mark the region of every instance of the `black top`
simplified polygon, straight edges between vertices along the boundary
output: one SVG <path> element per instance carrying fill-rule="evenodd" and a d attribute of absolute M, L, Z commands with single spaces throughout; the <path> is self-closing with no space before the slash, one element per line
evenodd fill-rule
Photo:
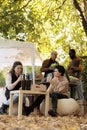
<path fill-rule="evenodd" d="M 50 57 L 49 62 L 49 63 L 47 67 L 50 68 L 51 65 L 55 63 L 58 64 L 58 62 L 54 60 L 53 61 Z M 53 72 L 53 70 L 48 70 L 47 72 L 46 70 L 44 77 L 47 77 L 48 74 Z"/>
<path fill-rule="evenodd" d="M 10 90 L 6 87 L 5 95 L 8 100 L 10 97 L 10 91 L 19 90 L 19 89 L 21 86 L 21 81 L 11 90 Z M 15 74 L 11 74 L 12 78 L 11 84 L 12 83 L 14 83 L 18 78 Z"/>

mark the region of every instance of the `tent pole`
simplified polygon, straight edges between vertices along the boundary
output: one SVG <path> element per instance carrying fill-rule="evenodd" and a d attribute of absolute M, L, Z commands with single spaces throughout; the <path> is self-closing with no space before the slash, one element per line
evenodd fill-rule
<path fill-rule="evenodd" d="M 33 84 L 35 84 L 35 61 L 34 48 L 32 43 L 31 46 L 31 50 L 30 48 L 31 52 L 31 57 L 32 69 L 32 74 L 33 80 Z"/>

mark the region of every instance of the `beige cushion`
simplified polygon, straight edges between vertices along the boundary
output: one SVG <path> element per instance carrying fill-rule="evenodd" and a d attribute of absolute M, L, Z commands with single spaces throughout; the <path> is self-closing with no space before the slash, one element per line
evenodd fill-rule
<path fill-rule="evenodd" d="M 12 114 L 17 115 L 18 113 L 18 102 L 13 104 L 13 109 Z M 25 102 L 25 106 L 27 106 L 27 108 L 30 104 L 30 102 L 27 96 Z M 9 113 L 9 107 L 6 112 Z"/>
<path fill-rule="evenodd" d="M 70 115 L 74 113 L 74 114 L 78 112 L 79 110 L 79 105 L 78 104 L 74 99 L 70 98 L 68 99 L 60 99 L 58 100 L 57 109 L 57 113 L 60 115 Z M 45 107 L 44 102 L 45 101 L 43 101 L 40 106 L 40 110 L 43 115 L 44 113 Z M 50 100 L 50 107 L 48 108 L 52 108 L 51 99 Z"/>
<path fill-rule="evenodd" d="M 13 104 L 13 109 L 12 114 L 17 115 L 18 113 L 18 103 L 14 103 L 16 104 Z M 9 113 L 9 108 L 5 111 L 8 113 Z"/>

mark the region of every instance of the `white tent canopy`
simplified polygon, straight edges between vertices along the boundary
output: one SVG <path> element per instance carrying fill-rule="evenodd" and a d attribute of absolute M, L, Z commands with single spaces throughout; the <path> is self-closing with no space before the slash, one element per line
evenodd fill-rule
<path fill-rule="evenodd" d="M 42 63 L 42 60 L 40 56 L 33 43 L 25 42 L 16 41 L 14 40 L 0 39 L 0 68 L 7 66 L 12 66 L 13 62 L 16 61 L 20 61 L 22 62 L 24 66 L 28 65 L 32 66 L 33 82 L 34 82 L 34 68 L 35 64 L 36 66 L 38 65 L 39 67 Z"/>

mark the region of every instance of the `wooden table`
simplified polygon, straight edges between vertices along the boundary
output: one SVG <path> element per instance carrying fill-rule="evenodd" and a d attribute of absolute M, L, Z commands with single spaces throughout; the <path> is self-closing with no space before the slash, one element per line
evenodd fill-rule
<path fill-rule="evenodd" d="M 18 119 L 21 119 L 22 117 L 22 113 L 23 99 L 23 94 L 37 95 L 45 95 L 45 116 L 49 115 L 48 114 L 49 104 L 49 93 L 48 92 L 44 92 L 29 90 L 17 90 L 15 91 L 11 91 L 10 94 L 10 102 L 9 111 L 9 115 L 12 115 L 13 105 L 13 95 L 15 94 L 19 94 L 19 98 L 18 109 Z"/>

